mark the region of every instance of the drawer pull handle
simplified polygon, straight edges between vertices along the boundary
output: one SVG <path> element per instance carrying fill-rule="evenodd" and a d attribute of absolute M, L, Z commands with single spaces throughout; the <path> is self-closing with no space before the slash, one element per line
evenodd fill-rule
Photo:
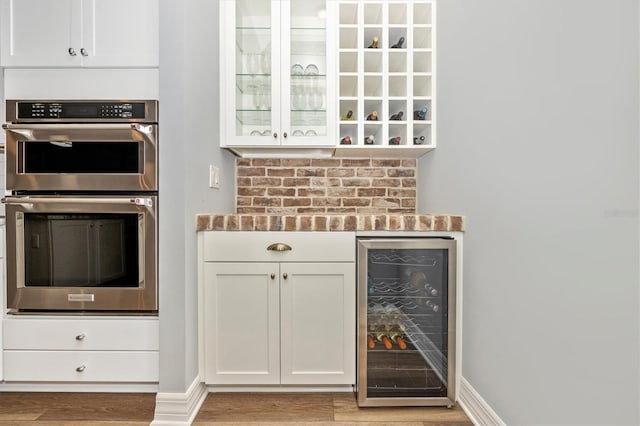
<path fill-rule="evenodd" d="M 283 278 L 286 280 L 288 278 L 288 274 L 287 273 L 283 273 Z"/>
<path fill-rule="evenodd" d="M 288 251 L 292 250 L 292 247 L 284 243 L 276 243 L 269 245 L 267 248 L 268 251 Z"/>
<path fill-rule="evenodd" d="M 271 273 L 270 276 L 270 277 L 272 280 L 275 279 L 275 275 L 276 277 L 275 273 Z"/>
<path fill-rule="evenodd" d="M 80 373 L 84 371 L 86 369 L 86 365 L 81 365 L 76 368 L 76 372 L 80 372 Z"/>
<path fill-rule="evenodd" d="M 78 341 L 81 341 L 85 339 L 86 335 L 85 333 L 82 333 L 78 335 L 74 338 Z"/>

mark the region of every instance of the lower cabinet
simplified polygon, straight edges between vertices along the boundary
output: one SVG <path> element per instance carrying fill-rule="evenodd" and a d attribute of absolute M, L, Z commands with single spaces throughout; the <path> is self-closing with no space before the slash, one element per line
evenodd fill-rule
<path fill-rule="evenodd" d="M 281 262 L 240 261 L 206 261 L 203 269 L 204 292 L 205 380 L 206 384 L 233 385 L 349 385 L 355 383 L 356 344 L 355 253 L 351 248 L 356 239 L 345 240 L 345 235 L 335 236 L 337 246 L 333 253 L 318 255 L 322 262 L 309 262 L 314 243 L 314 238 L 298 238 L 297 233 L 287 233 L 288 246 L 294 247 L 288 252 L 272 254 Z M 283 236 L 264 234 L 265 241 L 256 242 L 265 247 L 282 240 Z M 235 232 L 237 239 L 233 244 L 243 244 L 240 233 Z M 296 252 L 295 246 L 306 248 Z"/>
<path fill-rule="evenodd" d="M 16 318 L 3 320 L 4 368 L 4 381 L 11 382 L 89 382 L 150 383 L 158 382 L 159 374 L 158 337 L 158 319 L 98 319 Z"/>

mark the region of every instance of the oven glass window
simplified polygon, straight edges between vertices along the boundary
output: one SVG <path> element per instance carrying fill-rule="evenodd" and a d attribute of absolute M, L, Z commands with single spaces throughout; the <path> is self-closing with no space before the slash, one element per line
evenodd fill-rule
<path fill-rule="evenodd" d="M 29 142 L 24 144 L 24 173 L 139 173 L 141 166 L 141 145 L 137 142 Z"/>
<path fill-rule="evenodd" d="M 25 287 L 138 287 L 141 280 L 139 272 L 140 246 L 139 236 L 142 218 L 139 214 L 86 214 L 49 213 L 45 214 L 25 214 L 24 221 Z"/>

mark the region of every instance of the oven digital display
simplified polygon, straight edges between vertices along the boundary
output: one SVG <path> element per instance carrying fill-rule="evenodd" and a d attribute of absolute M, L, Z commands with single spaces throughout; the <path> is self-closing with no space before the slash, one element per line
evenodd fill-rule
<path fill-rule="evenodd" d="M 109 119 L 145 119 L 145 102 L 32 102 L 20 102 L 18 105 L 18 119 L 64 119 L 71 120 L 75 119 L 86 120 L 94 119 L 98 120 Z"/>

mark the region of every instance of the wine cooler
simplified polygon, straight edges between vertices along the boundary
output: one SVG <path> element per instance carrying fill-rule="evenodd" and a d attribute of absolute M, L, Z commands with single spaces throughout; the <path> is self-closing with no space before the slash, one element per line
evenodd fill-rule
<path fill-rule="evenodd" d="M 455 325 L 456 242 L 453 238 L 358 238 L 358 405 L 363 406 L 402 406 L 453 405 L 455 401 Z"/>

